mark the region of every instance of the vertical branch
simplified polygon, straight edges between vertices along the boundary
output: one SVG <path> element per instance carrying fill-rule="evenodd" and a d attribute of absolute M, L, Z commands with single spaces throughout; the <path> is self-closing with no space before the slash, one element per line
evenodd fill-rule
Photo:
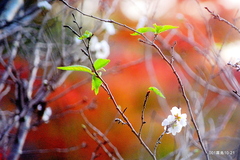
<path fill-rule="evenodd" d="M 158 53 L 167 63 L 169 65 L 177 79 L 180 86 L 181 92 L 184 99 L 187 105 L 187 106 L 191 119 L 192 122 L 196 131 L 199 141 L 200 144 L 202 148 L 207 160 L 209 160 L 209 155 L 203 143 L 203 141 L 198 127 L 196 123 L 195 119 L 193 115 L 192 108 L 190 104 L 189 100 L 186 94 L 185 89 L 183 85 L 182 81 L 175 68 L 173 65 L 173 60 L 174 60 L 172 57 L 172 61 L 169 61 L 158 46 L 154 43 L 150 44 L 158 51 Z M 173 46 L 171 52 L 174 52 L 174 49 Z"/>
<path fill-rule="evenodd" d="M 10 49 L 9 47 L 9 52 L 8 60 L 9 61 L 5 62 L 1 53 L 0 57 L 0 61 L 1 65 L 5 68 L 5 70 L 0 80 L 0 90 L 1 94 L 0 95 L 0 99 L 9 92 L 10 91 L 7 91 L 11 89 L 10 85 L 5 86 L 8 79 L 17 85 L 18 80 L 16 77 L 16 73 L 14 64 L 14 60 L 17 54 L 20 43 L 20 40 L 22 36 L 21 33 L 18 33 L 13 41 L 13 47 Z M 2 144 L 6 139 L 10 138 L 8 137 L 10 132 L 14 127 L 16 123 L 16 119 L 19 117 L 17 116 L 16 115 L 11 123 L 3 123 L 3 126 L 1 126 L 1 129 L 0 140 Z"/>
<path fill-rule="evenodd" d="M 14 140 L 14 143 L 11 150 L 9 155 L 8 160 L 17 160 L 22 152 L 22 149 L 28 133 L 30 128 L 30 126 L 33 116 L 34 109 L 33 106 L 36 105 L 40 104 L 46 97 L 50 91 L 50 90 L 47 89 L 47 86 L 43 86 L 45 87 L 41 87 L 38 92 L 36 97 L 33 99 L 26 101 L 22 102 L 23 107 L 22 105 L 23 110 L 21 112 L 18 117 L 19 117 L 18 121 L 19 123 L 18 130 Z M 27 93 L 25 92 L 21 94 L 26 94 L 23 96 L 27 96 Z"/>
<path fill-rule="evenodd" d="M 146 123 L 144 119 L 144 114 L 146 107 L 147 101 L 149 97 L 150 93 L 150 91 L 148 91 L 145 96 L 145 98 L 142 111 L 141 118 L 141 125 L 139 131 L 139 136 L 141 136 L 142 129 L 144 124 Z"/>
<path fill-rule="evenodd" d="M 30 79 L 29 77 L 29 82 L 27 90 L 27 97 L 30 98 L 31 98 L 33 90 L 33 86 L 37 75 L 37 73 L 39 66 L 38 66 L 40 61 L 39 50 L 40 50 L 39 43 L 37 43 L 36 48 L 34 52 L 34 57 L 33 68 L 31 72 Z"/>
<path fill-rule="evenodd" d="M 106 91 L 113 103 L 116 109 L 120 114 L 123 118 L 126 123 L 133 133 L 138 139 L 140 142 L 151 156 L 152 156 L 153 159 L 156 160 L 156 158 L 153 154 L 152 152 L 142 139 L 134 128 L 131 123 L 128 119 L 126 115 L 124 113 L 120 108 L 113 95 L 108 85 L 99 74 L 94 67 L 93 61 L 90 54 L 88 49 L 88 45 L 84 44 L 86 46 L 87 50 L 88 51 L 86 51 L 82 49 L 82 52 L 86 54 L 84 55 L 89 55 L 88 58 L 90 62 L 93 69 L 93 71 L 97 78 L 99 78 L 102 82 L 102 88 Z M 109 23 L 113 23 L 128 29 L 132 31 L 136 32 L 140 34 L 146 39 L 149 40 L 144 35 L 133 29 L 132 28 L 120 23 L 116 22 L 112 20 L 106 20 L 90 15 L 84 13 L 77 8 L 70 6 L 66 1 L 62 0 L 59 1 L 61 1 L 67 6 L 72 9 L 80 13 L 85 16 L 101 21 L 107 22 Z"/>
<path fill-rule="evenodd" d="M 6 64 L 2 58 L 2 54 L 1 52 L 0 63 L 5 67 L 5 71 L 0 80 L 0 93 L 4 87 L 4 82 L 6 82 L 6 81 L 9 76 L 15 81 L 16 79 L 13 73 L 12 73 L 14 65 L 14 63 L 13 62 L 17 54 L 18 49 L 20 44 L 20 40 L 22 36 L 21 33 L 18 33 L 15 40 L 13 42 L 13 48 L 11 49 L 11 53 L 9 53 L 10 55 L 7 63 Z"/>
<path fill-rule="evenodd" d="M 8 160 L 18 160 L 20 155 L 22 151 L 23 146 L 28 132 L 30 128 L 31 117 L 32 115 L 32 110 L 28 110 L 27 114 L 23 117 L 20 119 L 20 123 L 18 131 L 15 138 L 14 143 L 12 147 L 11 151 L 9 155 Z"/>
<path fill-rule="evenodd" d="M 157 140 L 157 142 L 155 144 L 153 153 L 156 157 L 157 148 L 160 143 L 162 143 L 160 141 L 164 134 L 168 132 L 168 125 L 165 131 L 164 129 L 164 131 L 159 137 Z"/>
<path fill-rule="evenodd" d="M 126 123 L 129 128 L 130 128 L 133 133 L 138 139 L 139 141 L 147 151 L 152 157 L 155 160 L 156 160 L 156 158 L 152 152 L 142 139 L 134 128 L 131 123 L 128 119 L 126 115 L 125 115 L 123 111 L 121 111 L 121 110 L 115 99 L 115 98 L 112 93 L 109 87 L 108 88 L 108 84 L 99 76 L 97 72 L 96 73 L 96 74 L 98 77 L 103 83 L 103 87 L 104 89 L 110 97 L 110 98 L 112 101 L 116 109 L 120 114 Z"/>

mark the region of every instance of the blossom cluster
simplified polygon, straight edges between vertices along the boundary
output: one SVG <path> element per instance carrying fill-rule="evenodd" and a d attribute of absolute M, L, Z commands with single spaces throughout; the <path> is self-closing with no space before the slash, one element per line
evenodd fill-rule
<path fill-rule="evenodd" d="M 108 57 L 110 53 L 110 47 L 107 41 L 103 40 L 99 42 L 98 38 L 95 36 L 94 35 L 91 39 L 90 44 L 90 49 L 92 52 L 96 52 L 95 53 L 96 58 L 100 58 L 104 59 Z"/>

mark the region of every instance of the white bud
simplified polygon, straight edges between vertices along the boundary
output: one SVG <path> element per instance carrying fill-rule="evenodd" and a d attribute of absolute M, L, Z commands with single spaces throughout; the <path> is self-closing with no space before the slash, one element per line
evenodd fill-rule
<path fill-rule="evenodd" d="M 50 4 L 46 1 L 40 1 L 42 2 L 38 2 L 38 4 L 37 4 L 39 8 L 43 8 L 47 10 L 51 10 L 52 8 L 51 4 Z"/>
<path fill-rule="evenodd" d="M 105 28 L 107 33 L 110 35 L 114 35 L 116 32 L 113 24 L 111 23 L 103 23 L 103 27 Z"/>
<path fill-rule="evenodd" d="M 42 115 L 42 120 L 47 123 L 48 123 L 50 118 L 52 114 L 52 111 L 50 107 L 47 107 L 44 112 L 43 117 Z"/>

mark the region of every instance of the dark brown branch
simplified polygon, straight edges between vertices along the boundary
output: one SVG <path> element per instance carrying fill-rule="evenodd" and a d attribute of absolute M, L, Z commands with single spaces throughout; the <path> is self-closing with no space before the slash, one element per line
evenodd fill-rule
<path fill-rule="evenodd" d="M 144 100 L 142 112 L 141 117 L 141 125 L 139 131 L 139 136 L 141 136 L 142 129 L 144 124 L 146 123 L 144 119 L 144 114 L 146 107 L 147 101 L 149 97 L 150 93 L 150 91 L 148 91 L 145 96 L 145 100 Z"/>

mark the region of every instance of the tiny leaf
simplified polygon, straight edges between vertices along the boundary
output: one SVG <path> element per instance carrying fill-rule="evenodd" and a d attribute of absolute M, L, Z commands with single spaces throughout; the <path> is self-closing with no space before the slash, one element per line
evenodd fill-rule
<path fill-rule="evenodd" d="M 94 63 L 94 68 L 97 70 L 101 69 L 107 65 L 110 61 L 109 59 L 97 59 Z"/>
<path fill-rule="evenodd" d="M 153 91 L 158 95 L 163 98 L 165 98 L 163 94 L 162 95 L 161 91 L 158 91 L 160 90 L 155 87 L 149 87 L 148 89 Z"/>
<path fill-rule="evenodd" d="M 74 65 L 70 66 L 58 67 L 56 68 L 63 70 L 75 71 L 79 71 L 86 72 L 92 74 L 93 74 L 90 68 L 87 67 L 82 65 Z"/>
<path fill-rule="evenodd" d="M 139 28 L 135 31 L 137 31 L 141 33 L 151 32 L 155 33 L 155 29 L 151 27 L 141 27 L 143 28 Z M 136 32 L 131 34 L 133 36 L 138 35 L 140 34 Z"/>
<path fill-rule="evenodd" d="M 82 36 L 78 38 L 81 40 L 91 37 L 93 35 L 92 32 L 91 32 L 87 30 L 86 30 Z"/>
<path fill-rule="evenodd" d="M 171 29 L 178 28 L 177 26 L 167 25 L 159 26 L 155 24 L 153 24 L 153 25 L 155 29 L 155 34 L 158 34 Z"/>
<path fill-rule="evenodd" d="M 87 128 L 86 125 L 83 124 L 81 125 L 83 129 L 86 129 Z"/>
<path fill-rule="evenodd" d="M 92 75 L 92 89 L 95 93 L 97 95 L 99 93 L 99 89 L 102 83 L 102 82 L 96 75 Z"/>

